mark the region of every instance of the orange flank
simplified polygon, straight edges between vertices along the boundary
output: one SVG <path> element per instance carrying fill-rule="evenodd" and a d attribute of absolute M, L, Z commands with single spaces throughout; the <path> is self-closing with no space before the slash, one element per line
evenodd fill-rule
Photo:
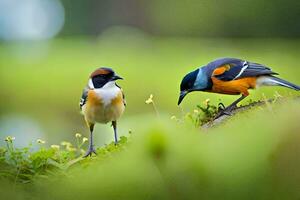
<path fill-rule="evenodd" d="M 229 70 L 230 69 L 230 65 L 224 65 L 222 66 L 217 68 L 213 71 L 212 76 L 215 76 L 223 74 L 224 72 Z"/>
<path fill-rule="evenodd" d="M 102 104 L 101 98 L 98 96 L 94 90 L 90 90 L 88 91 L 88 95 L 87 100 L 88 98 L 87 104 L 94 106 L 94 105 L 98 105 Z"/>
<path fill-rule="evenodd" d="M 123 107 L 123 96 L 122 92 L 119 92 L 119 93 L 116 98 L 114 98 L 111 102 L 112 106 L 117 106 L 122 105 Z"/>
<path fill-rule="evenodd" d="M 243 94 L 244 96 L 248 96 L 249 94 L 248 89 L 254 89 L 256 85 L 256 77 L 249 77 L 235 80 L 229 81 L 222 81 L 214 77 L 212 77 L 213 86 L 211 90 L 209 92 L 234 95 Z"/>

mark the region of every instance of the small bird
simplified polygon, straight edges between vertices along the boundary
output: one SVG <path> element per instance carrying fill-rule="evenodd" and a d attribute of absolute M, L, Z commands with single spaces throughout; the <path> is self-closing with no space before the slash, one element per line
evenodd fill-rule
<path fill-rule="evenodd" d="M 93 139 L 93 132 L 95 123 L 100 123 L 105 124 L 109 122 L 112 122 L 114 133 L 115 144 L 119 143 L 118 142 L 117 129 L 117 121 L 123 113 L 125 109 L 126 103 L 123 91 L 122 91 L 121 87 L 116 84 L 116 80 L 123 79 L 119 76 L 110 68 L 102 67 L 95 70 L 90 76 L 87 85 L 83 91 L 82 96 L 80 102 L 80 108 L 84 117 L 86 123 L 90 131 L 90 135 L 89 148 L 84 157 L 90 156 L 94 153 L 97 154 L 94 148 Z"/>
<path fill-rule="evenodd" d="M 180 86 L 180 94 L 178 104 L 179 105 L 187 94 L 194 91 L 201 91 L 224 94 L 235 95 L 241 95 L 241 97 L 239 98 L 226 108 L 217 115 L 218 117 L 224 114 L 229 114 L 237 105 L 242 100 L 249 95 L 248 89 L 254 89 L 260 86 L 282 86 L 299 91 L 300 87 L 294 84 L 274 76 L 279 74 L 274 72 L 268 67 L 261 64 L 251 62 L 244 60 L 233 58 L 221 58 L 207 64 L 207 65 L 199 68 L 187 74 L 183 79 Z"/>

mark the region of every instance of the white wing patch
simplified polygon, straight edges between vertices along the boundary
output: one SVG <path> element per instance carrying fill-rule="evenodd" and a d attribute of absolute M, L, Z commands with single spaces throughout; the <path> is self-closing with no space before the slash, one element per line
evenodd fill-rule
<path fill-rule="evenodd" d="M 236 77 L 232 80 L 234 80 L 240 77 L 243 73 L 248 67 L 248 64 L 246 60 L 243 64 L 243 66 L 241 70 L 237 76 L 234 76 Z"/>

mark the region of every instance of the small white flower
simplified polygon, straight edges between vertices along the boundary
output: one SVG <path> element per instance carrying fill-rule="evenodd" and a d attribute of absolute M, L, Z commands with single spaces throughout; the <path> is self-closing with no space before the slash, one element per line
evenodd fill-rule
<path fill-rule="evenodd" d="M 9 136 L 8 135 L 5 139 L 6 142 L 12 142 L 14 139 L 15 141 L 15 137 Z"/>
<path fill-rule="evenodd" d="M 170 119 L 172 120 L 176 120 L 177 119 L 176 116 L 173 115 L 173 117 L 172 115 Z"/>
<path fill-rule="evenodd" d="M 66 149 L 69 151 L 73 152 L 77 150 L 77 149 L 71 146 L 67 146 Z"/>
<path fill-rule="evenodd" d="M 72 144 L 70 142 L 62 141 L 61 144 L 63 146 L 71 146 Z"/>
<path fill-rule="evenodd" d="M 59 150 L 60 148 L 60 146 L 58 145 L 52 145 L 50 146 L 52 149 Z"/>
<path fill-rule="evenodd" d="M 79 133 L 76 133 L 75 136 L 77 138 L 79 138 L 83 136 Z"/>
<path fill-rule="evenodd" d="M 37 143 L 40 144 L 45 144 L 47 142 L 43 141 L 45 140 L 37 139 Z"/>
<path fill-rule="evenodd" d="M 88 141 L 88 138 L 84 137 L 83 137 L 82 142 L 83 140 L 83 144 L 84 143 Z"/>

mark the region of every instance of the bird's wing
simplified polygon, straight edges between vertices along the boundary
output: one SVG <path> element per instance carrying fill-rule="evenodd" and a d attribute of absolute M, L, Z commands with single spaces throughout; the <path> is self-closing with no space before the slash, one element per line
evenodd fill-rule
<path fill-rule="evenodd" d="M 270 68 L 260 64 L 256 63 L 249 62 L 244 60 L 229 58 L 224 58 L 226 59 L 221 59 L 216 61 L 209 64 L 211 66 L 215 68 L 212 72 L 212 76 L 217 78 L 220 80 L 224 81 L 228 81 L 249 77 L 255 77 L 263 75 L 275 75 L 278 73 L 273 72 Z"/>
<path fill-rule="evenodd" d="M 119 87 L 122 93 L 123 101 L 124 106 L 128 105 L 127 104 L 125 97 L 125 95 L 122 88 L 117 84 L 115 85 L 118 87 Z"/>
<path fill-rule="evenodd" d="M 85 104 L 87 100 L 88 94 L 88 92 L 89 90 L 87 86 L 83 91 L 82 94 L 79 104 L 80 108 L 81 111 L 82 109 L 82 108 Z"/>
<path fill-rule="evenodd" d="M 123 103 L 125 107 L 127 104 L 125 97 L 125 95 L 123 91 L 124 90 L 120 90 L 122 91 L 123 99 Z"/>

